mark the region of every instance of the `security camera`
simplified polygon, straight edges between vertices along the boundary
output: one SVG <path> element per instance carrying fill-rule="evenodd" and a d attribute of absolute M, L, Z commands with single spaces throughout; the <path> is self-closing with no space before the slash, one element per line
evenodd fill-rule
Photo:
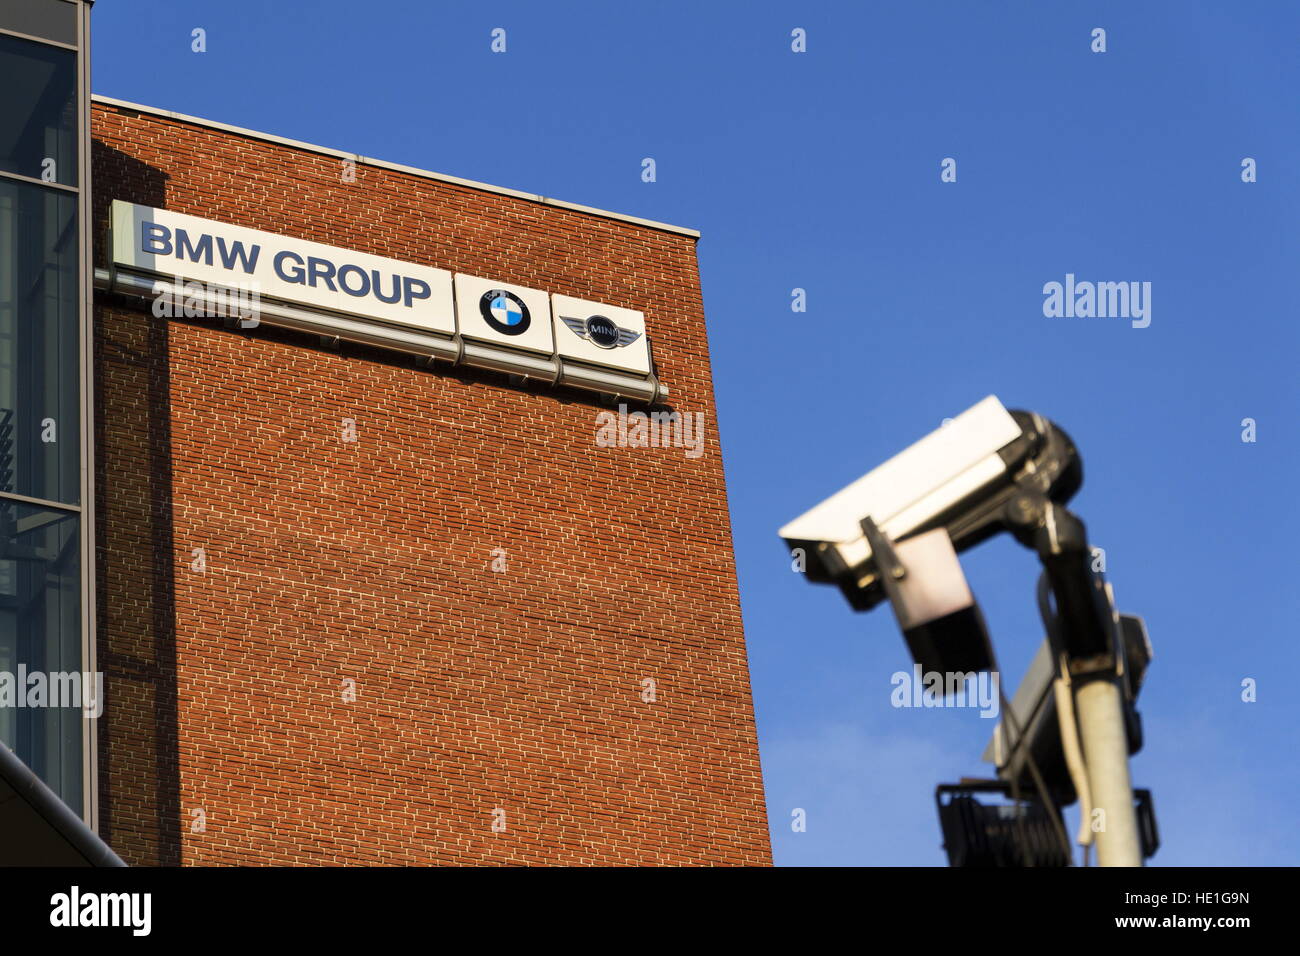
<path fill-rule="evenodd" d="M 855 610 L 869 610 L 887 597 L 880 571 L 862 522 L 868 517 L 887 540 L 900 543 L 934 529 L 945 529 L 957 553 L 1008 527 L 1003 518 L 1007 505 L 1019 492 L 1036 492 L 1059 504 L 1069 500 L 1082 482 L 1082 465 L 1073 443 L 1062 430 L 1037 414 L 1007 409 L 991 395 L 780 529 L 779 533 L 793 553 L 798 548 L 804 556 L 806 575 L 811 581 L 837 584 Z"/>
<path fill-rule="evenodd" d="M 1085 523 L 1065 506 L 1082 484 L 1082 465 L 1076 446 L 1064 431 L 1038 414 L 1006 409 L 991 395 L 779 530 L 786 544 L 799 558 L 809 580 L 836 584 L 854 609 L 867 610 L 888 599 L 916 665 L 941 673 L 945 689 L 996 665 L 985 623 L 961 569 L 958 553 L 1003 530 L 1036 553 L 1042 566 L 1037 598 L 1048 637 L 1015 701 L 1002 712 L 1010 732 L 999 727 L 987 757 L 999 766 L 992 788 L 1009 792 L 1019 806 L 1031 783 L 1045 813 L 1035 818 L 1039 842 L 1051 823 L 1063 846 L 1055 861 L 1069 864 L 1069 840 L 1058 815 L 1063 796 L 1107 811 L 1110 826 L 1097 839 L 1100 866 L 1137 866 L 1158 844 L 1149 795 L 1136 799 L 1128 775 L 1128 757 L 1142 746 L 1142 727 L 1133 703 L 1151 654 L 1142 620 L 1116 612 L 1110 587 L 1093 566 Z M 1001 826 L 1003 808 L 979 806 L 965 785 L 949 804 L 939 801 L 946 842 L 1031 840 L 1029 821 L 1021 817 L 1013 831 Z M 984 864 L 1036 859 L 1023 846 L 1017 855 L 977 853 L 971 859 Z M 967 865 L 965 850 L 949 857 L 957 865 Z"/>

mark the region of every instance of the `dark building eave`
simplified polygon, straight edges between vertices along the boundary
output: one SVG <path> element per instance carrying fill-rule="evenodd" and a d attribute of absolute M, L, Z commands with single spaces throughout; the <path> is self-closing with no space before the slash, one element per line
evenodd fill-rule
<path fill-rule="evenodd" d="M 73 866 L 118 867 L 126 865 L 108 845 L 78 816 L 9 748 L 0 743 L 0 866 Z"/>

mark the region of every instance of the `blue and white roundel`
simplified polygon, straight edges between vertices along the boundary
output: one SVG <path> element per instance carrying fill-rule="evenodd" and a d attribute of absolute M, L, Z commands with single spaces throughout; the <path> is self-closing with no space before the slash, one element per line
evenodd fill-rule
<path fill-rule="evenodd" d="M 498 296 L 490 303 L 490 311 L 497 321 L 510 326 L 514 326 L 520 323 L 523 318 L 522 310 L 516 305 L 504 296 Z"/>
<path fill-rule="evenodd" d="M 530 313 L 524 302 L 517 295 L 505 290 L 495 289 L 484 293 L 480 300 L 480 313 L 487 324 L 495 330 L 506 335 L 518 335 L 527 331 L 530 325 Z"/>

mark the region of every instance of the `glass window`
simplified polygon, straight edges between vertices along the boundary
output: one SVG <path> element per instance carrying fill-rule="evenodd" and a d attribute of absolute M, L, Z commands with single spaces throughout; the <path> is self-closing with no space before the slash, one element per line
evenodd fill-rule
<path fill-rule="evenodd" d="M 78 505 L 80 442 L 77 201 L 76 194 L 0 177 L 0 491 Z"/>
<path fill-rule="evenodd" d="M 81 676 L 81 585 L 77 515 L 0 499 L 0 739 L 72 807 L 82 805 L 82 715 L 87 701 L 98 701 L 94 679 Z"/>
<path fill-rule="evenodd" d="M 78 46 L 78 26 L 76 4 L 64 0 L 0 0 L 0 28 L 36 37 Z"/>
<path fill-rule="evenodd" d="M 76 52 L 0 34 L 0 170 L 46 181 L 77 186 L 77 135 Z"/>

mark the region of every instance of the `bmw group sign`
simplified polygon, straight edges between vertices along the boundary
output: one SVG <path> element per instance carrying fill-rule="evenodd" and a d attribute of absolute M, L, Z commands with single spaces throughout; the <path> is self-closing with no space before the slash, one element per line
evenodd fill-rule
<path fill-rule="evenodd" d="M 667 393 L 653 373 L 644 315 L 638 311 L 539 290 L 503 281 L 451 272 L 116 200 L 112 203 L 111 244 L 114 268 L 175 283 L 193 280 L 228 289 L 251 283 L 266 306 L 268 300 L 349 316 L 352 329 L 364 322 L 363 341 L 384 337 L 381 328 L 398 327 L 432 334 L 429 354 L 462 355 L 457 336 L 504 352 L 488 367 L 507 367 L 516 355 L 527 374 L 537 374 L 539 354 L 553 360 L 555 380 L 617 394 L 661 396 Z M 409 336 L 401 342 L 409 349 Z"/>
<path fill-rule="evenodd" d="M 165 278 L 177 277 L 229 288 L 251 283 L 261 296 L 333 310 L 413 328 L 449 334 L 456 330 L 451 300 L 452 274 L 445 270 L 403 262 L 155 208 L 113 200 L 111 219 L 114 264 Z"/>

